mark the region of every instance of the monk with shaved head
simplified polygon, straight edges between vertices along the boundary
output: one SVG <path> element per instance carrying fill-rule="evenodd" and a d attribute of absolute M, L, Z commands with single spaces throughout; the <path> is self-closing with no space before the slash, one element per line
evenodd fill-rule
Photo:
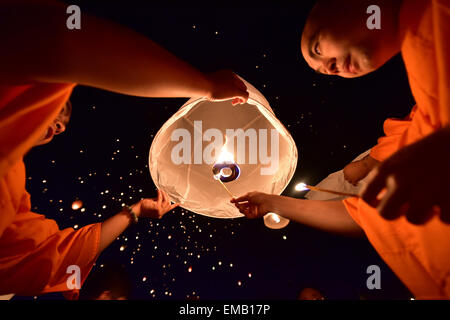
<path fill-rule="evenodd" d="M 352 78 L 362 76 L 374 71 L 380 67 L 400 51 L 400 46 L 398 24 L 398 13 L 401 1 L 378 1 L 377 4 L 381 11 L 381 29 L 375 30 L 368 29 L 366 22 L 368 17 L 367 9 L 374 1 L 360 1 L 356 0 L 344 1 L 329 0 L 327 1 L 319 1 L 310 13 L 302 34 L 301 45 L 301 50 L 304 58 L 310 67 L 320 73 L 340 76 L 346 78 Z"/>
<path fill-rule="evenodd" d="M 375 71 L 396 54 L 401 53 L 416 104 L 406 119 L 387 119 L 384 124 L 385 134 L 371 150 L 369 157 L 347 170 L 347 180 L 352 180 L 351 176 L 357 176 L 358 180 L 374 167 L 369 184 L 360 197 L 348 198 L 342 201 L 326 201 L 304 200 L 255 192 L 230 200 L 249 218 L 260 217 L 269 212 L 275 212 L 289 219 L 326 231 L 349 235 L 364 234 L 383 259 L 418 299 L 450 299 L 450 125 L 450 12 L 450 2 L 442 0 L 416 0 L 412 1 L 386 0 L 373 1 L 357 0 L 319 0 L 308 17 L 301 39 L 301 51 L 308 65 L 319 73 L 347 78 L 356 78 Z M 379 28 L 372 28 L 370 21 L 371 8 L 379 9 Z"/>

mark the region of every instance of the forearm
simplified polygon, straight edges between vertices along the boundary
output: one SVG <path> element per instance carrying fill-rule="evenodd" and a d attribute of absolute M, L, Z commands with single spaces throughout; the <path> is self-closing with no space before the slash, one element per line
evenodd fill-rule
<path fill-rule="evenodd" d="M 107 247 L 132 223 L 131 216 L 125 209 L 124 211 L 120 212 L 112 217 L 104 221 L 101 225 L 101 229 L 99 249 L 99 253 L 103 251 Z"/>
<path fill-rule="evenodd" d="M 348 235 L 359 236 L 363 236 L 363 231 L 353 220 L 348 213 L 344 205 L 341 201 L 326 201 L 306 200 L 280 196 L 272 196 L 271 205 L 271 211 L 275 212 L 286 218 L 314 228 L 329 232 Z"/>
<path fill-rule="evenodd" d="M 1 42 L 8 44 L 8 48 L 0 53 L 0 72 L 9 79 L 51 82 L 68 82 L 91 86 L 120 93 L 146 97 L 181 97 L 204 96 L 210 92 L 210 84 L 204 75 L 144 36 L 112 22 L 82 13 L 82 23 L 81 30 L 68 30 L 66 26 L 66 6 L 49 1 L 44 5 L 31 2 L 26 5 L 1 5 L 2 10 L 0 28 Z"/>

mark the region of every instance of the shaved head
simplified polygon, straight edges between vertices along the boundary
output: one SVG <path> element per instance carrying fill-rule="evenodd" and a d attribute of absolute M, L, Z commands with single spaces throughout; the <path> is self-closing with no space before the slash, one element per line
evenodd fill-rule
<path fill-rule="evenodd" d="M 379 68 L 399 51 L 400 45 L 397 23 L 401 1 L 395 0 L 368 1 L 364 0 L 319 0 L 310 13 L 302 34 L 301 45 L 301 50 L 304 58 L 310 67 L 320 73 L 350 78 L 362 76 Z M 369 29 L 366 24 L 368 17 L 367 8 L 374 3 L 381 8 L 381 29 Z"/>

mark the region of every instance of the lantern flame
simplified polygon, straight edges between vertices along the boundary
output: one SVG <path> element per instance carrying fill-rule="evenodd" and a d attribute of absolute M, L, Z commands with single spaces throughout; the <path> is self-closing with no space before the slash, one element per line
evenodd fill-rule
<path fill-rule="evenodd" d="M 216 163 L 234 163 L 234 157 L 232 153 L 228 152 L 225 145 L 224 145 L 222 149 L 220 154 L 219 155 Z"/>
<path fill-rule="evenodd" d="M 226 147 L 227 141 L 227 137 L 225 137 L 225 143 L 222 148 L 220 153 L 215 163 L 214 162 L 214 166 L 222 164 L 228 164 L 237 166 L 236 162 L 234 160 L 234 155 L 230 152 L 228 151 Z M 220 171 L 213 175 L 214 179 L 218 180 L 222 178 L 223 177 L 229 177 L 233 174 L 233 170 L 229 168 L 225 167 L 220 169 Z"/>

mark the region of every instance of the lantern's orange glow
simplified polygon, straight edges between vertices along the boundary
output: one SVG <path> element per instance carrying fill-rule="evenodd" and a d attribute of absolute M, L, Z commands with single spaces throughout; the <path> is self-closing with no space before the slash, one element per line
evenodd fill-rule
<path fill-rule="evenodd" d="M 271 229 L 279 229 L 283 228 L 289 224 L 289 220 L 275 213 L 271 212 L 268 212 L 263 218 L 265 226 Z"/>

